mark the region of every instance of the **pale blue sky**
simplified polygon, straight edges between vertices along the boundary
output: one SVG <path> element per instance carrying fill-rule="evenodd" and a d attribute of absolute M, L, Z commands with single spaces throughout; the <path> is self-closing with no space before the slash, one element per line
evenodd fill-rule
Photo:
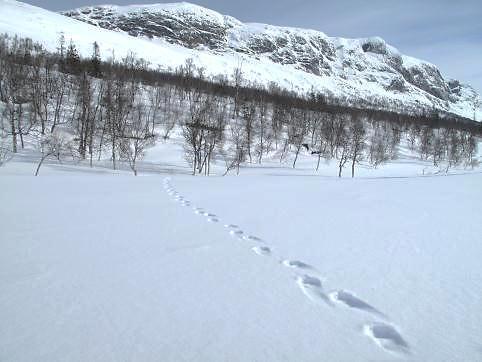
<path fill-rule="evenodd" d="M 329 0 L 269 0 L 265 1 L 253 0 L 234 1 L 222 0 L 193 0 L 192 2 L 235 17 L 246 22 L 259 22 L 277 25 L 304 27 L 322 31 L 331 36 L 357 37 L 380 36 L 403 53 L 429 61 L 437 65 L 445 75 L 456 78 L 472 85 L 482 93 L 482 0 Z M 26 0 L 26 2 L 52 10 L 65 10 L 82 6 L 110 3 L 121 4 L 150 3 L 150 0 Z"/>

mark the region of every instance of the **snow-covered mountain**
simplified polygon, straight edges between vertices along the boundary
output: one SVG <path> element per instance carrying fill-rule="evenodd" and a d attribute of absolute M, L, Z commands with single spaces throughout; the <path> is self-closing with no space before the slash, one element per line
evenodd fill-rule
<path fill-rule="evenodd" d="M 320 83 L 326 83 L 326 77 L 337 85 L 330 90 L 336 94 L 341 87 L 349 97 L 368 97 L 373 94 L 400 100 L 404 94 L 411 98 L 423 97 L 438 108 L 473 118 L 473 107 L 470 103 L 476 98 L 476 93 L 470 86 L 464 85 L 456 80 L 445 79 L 435 65 L 404 55 L 380 38 L 349 39 L 329 37 L 320 31 L 274 26 L 262 24 L 245 24 L 236 19 L 199 6 L 184 2 L 180 3 L 134 6 L 115 6 L 111 5 L 83 8 L 66 12 L 63 14 L 103 28 L 126 33 L 132 36 L 153 39 L 160 39 L 188 48 L 220 54 L 233 53 L 245 54 L 251 60 L 268 59 L 275 64 L 288 65 L 295 69 L 320 77 Z M 293 84 L 294 88 L 304 86 L 301 84 Z"/>
<path fill-rule="evenodd" d="M 18 33 L 44 43 L 49 49 L 54 49 L 60 33 L 64 33 L 67 39 L 72 38 L 84 55 L 90 54 L 92 41 L 97 41 L 100 45 L 103 56 L 108 57 L 114 52 L 117 58 L 132 50 L 155 66 L 174 68 L 184 63 L 190 57 L 210 75 L 232 75 L 235 68 L 241 66 L 245 79 L 266 85 L 274 82 L 287 89 L 303 93 L 313 90 L 322 92 L 353 103 L 361 101 L 377 107 L 406 111 L 410 109 L 424 110 L 433 109 L 456 114 L 470 119 L 482 117 L 482 112 L 477 104 L 479 96 L 473 88 L 456 80 L 446 79 L 435 65 L 404 55 L 380 38 L 349 39 L 330 37 L 319 31 L 258 24 L 245 24 L 236 19 L 196 5 L 185 3 L 121 6 L 108 5 L 82 8 L 65 12 L 64 16 L 12 0 L 0 0 L 0 12 L 4 15 L 0 21 L 0 32 Z"/>

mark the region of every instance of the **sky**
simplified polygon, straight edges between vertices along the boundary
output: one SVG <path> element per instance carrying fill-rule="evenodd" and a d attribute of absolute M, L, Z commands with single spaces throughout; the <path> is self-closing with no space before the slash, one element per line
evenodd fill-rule
<path fill-rule="evenodd" d="M 428 61 L 438 66 L 442 73 L 448 77 L 455 78 L 470 84 L 482 94 L 482 0 L 299 0 L 234 0 L 192 0 L 191 2 L 234 17 L 244 22 L 257 22 L 277 25 L 309 28 L 322 31 L 328 35 L 355 38 L 359 37 L 380 36 L 403 53 Z M 163 2 L 158 0 L 24 0 L 25 2 L 55 11 L 66 10 L 86 5 L 94 5 L 110 3 L 121 5 L 140 3 Z"/>

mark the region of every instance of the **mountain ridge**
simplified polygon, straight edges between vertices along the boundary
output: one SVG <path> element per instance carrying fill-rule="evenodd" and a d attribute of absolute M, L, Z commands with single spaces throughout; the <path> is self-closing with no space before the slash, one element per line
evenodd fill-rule
<path fill-rule="evenodd" d="M 453 114 L 469 120 L 482 118 L 477 92 L 471 87 L 456 80 L 445 78 L 435 65 L 403 54 L 379 37 L 354 39 L 330 37 L 321 31 L 242 22 L 234 18 L 203 7 L 185 2 L 179 3 L 121 6 L 109 5 L 84 7 L 59 14 L 13 0 L 0 0 L 0 9 L 5 18 L 0 23 L 0 32 L 29 37 L 43 44 L 51 51 L 56 51 L 60 34 L 64 34 L 67 41 L 72 39 L 83 56 L 90 56 L 93 41 L 98 41 L 104 60 L 114 55 L 121 58 L 131 51 L 150 62 L 153 67 L 159 66 L 165 70 L 173 70 L 191 59 L 211 77 L 223 76 L 231 81 L 235 70 L 241 66 L 245 80 L 266 87 L 274 83 L 285 89 L 304 95 L 312 91 L 330 96 L 347 104 L 370 104 L 375 108 L 414 114 L 431 111 Z"/>
<path fill-rule="evenodd" d="M 267 24 L 253 23 L 244 23 L 230 16 L 188 2 L 159 4 L 119 6 L 115 5 L 105 5 L 81 8 L 63 12 L 64 15 L 110 30 L 125 32 L 132 36 L 163 39 L 170 43 L 193 49 L 222 53 L 233 52 L 257 58 L 262 57 L 280 65 L 290 65 L 301 71 L 321 77 L 333 77 L 347 80 L 352 83 L 361 78 L 366 83 L 377 82 L 388 92 L 409 93 L 415 88 L 427 94 L 426 98 L 441 110 L 453 112 L 450 105 L 477 98 L 477 94 L 473 88 L 456 80 L 445 78 L 434 64 L 401 54 L 398 50 L 379 37 L 353 39 L 330 37 L 318 30 L 276 26 Z M 464 112 L 467 119 L 469 112 Z M 454 113 L 460 114 L 460 109 Z"/>

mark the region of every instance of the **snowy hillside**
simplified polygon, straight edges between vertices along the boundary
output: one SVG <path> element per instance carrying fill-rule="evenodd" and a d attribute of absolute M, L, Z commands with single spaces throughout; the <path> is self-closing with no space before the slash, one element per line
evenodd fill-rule
<path fill-rule="evenodd" d="M 64 33 L 67 40 L 72 39 L 84 56 L 91 55 L 93 40 L 98 42 L 104 59 L 114 55 L 119 58 L 132 51 L 149 61 L 154 66 L 159 65 L 165 69 L 174 69 L 191 57 L 197 65 L 205 68 L 207 75 L 214 76 L 222 74 L 231 76 L 236 68 L 241 66 L 245 80 L 267 85 L 273 81 L 286 89 L 304 93 L 315 90 L 353 104 L 362 101 L 377 107 L 404 111 L 415 110 L 420 112 L 435 109 L 473 119 L 475 112 L 477 121 L 482 117 L 482 111 L 473 107 L 478 96 L 472 88 L 457 81 L 445 79 L 434 65 L 403 55 L 379 38 L 361 39 L 332 38 L 318 31 L 278 27 L 261 24 L 244 24 L 235 19 L 198 6 L 186 3 L 120 7 L 110 6 L 84 8 L 67 12 L 70 18 L 22 3 L 11 0 L 0 0 L 0 31 L 32 38 L 54 52 L 60 34 Z"/>
<path fill-rule="evenodd" d="M 386 99 L 403 102 L 406 108 L 409 103 L 417 102 L 473 118 L 474 112 L 472 104 L 477 95 L 473 89 L 454 80 L 444 79 L 435 65 L 403 55 L 379 38 L 347 39 L 329 37 L 320 31 L 275 26 L 263 24 L 244 24 L 236 19 L 193 4 L 185 3 L 174 3 L 137 6 L 115 6 L 111 5 L 83 8 L 66 12 L 64 14 L 100 27 L 126 33 L 138 37 L 153 39 L 161 39 L 188 48 L 214 52 L 216 54 L 243 54 L 247 62 L 268 60 L 276 64 L 288 65 L 291 70 L 295 69 L 318 76 L 316 89 L 322 89 L 326 93 L 332 93 L 339 97 L 347 97 L 351 99 L 368 99 L 374 96 L 379 100 Z M 289 88 L 308 90 L 304 80 L 292 81 Z"/>
<path fill-rule="evenodd" d="M 362 168 L 359 179 L 341 179 L 331 176 L 336 165 L 324 164 L 318 174 L 312 169 L 317 157 L 304 152 L 296 170 L 276 159 L 263 165 L 246 165 L 238 177 L 192 177 L 183 157 L 182 140 L 176 137 L 149 150 L 137 178 L 126 172 L 64 161 L 49 160 L 37 178 L 31 177 L 39 157 L 26 149 L 0 169 L 0 221 L 0 361 L 318 361 L 410 361 L 419 362 L 480 361 L 482 325 L 480 298 L 482 283 L 480 265 L 482 225 L 479 221 L 482 175 L 477 171 L 457 169 L 442 177 L 429 161 L 421 161 L 404 152 L 400 160 L 380 169 Z"/>

